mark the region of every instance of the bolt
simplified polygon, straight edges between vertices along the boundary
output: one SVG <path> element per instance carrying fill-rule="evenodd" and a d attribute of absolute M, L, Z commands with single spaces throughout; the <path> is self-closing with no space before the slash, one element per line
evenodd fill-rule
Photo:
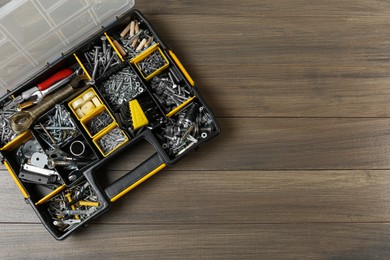
<path fill-rule="evenodd" d="M 101 47 L 99 46 L 95 46 L 94 49 L 95 47 L 94 65 L 94 69 L 92 75 L 92 79 L 94 80 L 95 78 L 99 63 L 99 59 L 98 58 L 99 51 Z"/>
<path fill-rule="evenodd" d="M 106 40 L 107 40 L 106 36 L 101 36 L 103 50 L 103 54 L 106 55 L 107 47 L 107 45 Z"/>

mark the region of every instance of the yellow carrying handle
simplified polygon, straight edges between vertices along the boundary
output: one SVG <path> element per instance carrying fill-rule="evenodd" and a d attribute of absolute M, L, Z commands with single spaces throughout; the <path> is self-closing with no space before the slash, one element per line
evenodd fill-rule
<path fill-rule="evenodd" d="M 161 165 L 142 178 L 138 181 L 133 184 L 127 188 L 125 189 L 117 195 L 110 199 L 111 202 L 114 202 L 126 194 L 151 177 L 166 167 L 166 164 L 163 164 Z"/>
<path fill-rule="evenodd" d="M 104 189 L 106 196 L 111 200 L 109 201 L 114 202 L 133 189 L 166 167 L 166 165 L 159 156 L 157 152 L 150 157 L 142 163 L 117 180 Z"/>

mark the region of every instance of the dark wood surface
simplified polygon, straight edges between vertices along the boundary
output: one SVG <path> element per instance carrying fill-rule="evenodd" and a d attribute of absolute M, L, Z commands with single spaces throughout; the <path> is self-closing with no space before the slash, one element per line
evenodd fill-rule
<path fill-rule="evenodd" d="M 0 198 L 0 259 L 12 258 L 47 259 L 113 258 L 150 259 L 198 259 L 202 258 L 239 259 L 298 259 L 311 258 L 334 259 L 389 259 L 390 253 L 390 2 L 374 0 L 328 0 L 324 1 L 284 0 L 202 1 L 137 1 L 136 7 L 148 17 L 162 36 L 175 51 L 198 84 L 204 97 L 219 119 L 222 129 L 221 135 L 176 165 L 163 171 L 118 201 L 111 210 L 63 242 L 56 242 L 43 227 L 30 207 L 24 203 L 22 196 L 7 172 L 1 167 Z M 128 171 L 150 152 L 150 146 L 140 146 L 135 154 L 123 155 L 98 174 L 103 180 L 114 180 Z"/>

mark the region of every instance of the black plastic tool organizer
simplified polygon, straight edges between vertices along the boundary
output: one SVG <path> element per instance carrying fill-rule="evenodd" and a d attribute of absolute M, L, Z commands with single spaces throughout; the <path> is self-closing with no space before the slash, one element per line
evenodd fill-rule
<path fill-rule="evenodd" d="M 91 220 L 108 210 L 111 204 L 141 183 L 168 165 L 172 165 L 206 142 L 218 135 L 220 131 L 219 125 L 208 106 L 203 101 L 196 85 L 175 55 L 160 37 L 140 11 L 132 9 L 109 27 L 104 28 L 68 53 L 62 55 L 62 58 L 29 80 L 14 91 L 4 96 L 0 104 L 3 105 L 55 72 L 64 68 L 82 69 L 91 80 L 92 84 L 79 90 L 43 115 L 25 132 L 3 146 L 1 151 L 3 162 L 28 202 L 39 217 L 46 228 L 57 240 L 62 240 Z M 76 129 L 74 133 L 58 147 L 68 155 L 74 141 L 85 147 L 89 161 L 75 168 L 65 168 L 55 165 L 54 170 L 58 172 L 59 178 L 51 185 L 41 185 L 36 182 L 47 180 L 35 180 L 33 176 L 22 176 L 22 166 L 19 159 L 22 147 L 31 144 L 33 149 L 43 151 L 48 154 L 54 149 L 43 132 L 40 124 L 48 122 L 52 118 L 61 118 L 56 111 L 60 107 L 70 115 L 71 123 Z M 121 153 L 125 153 L 130 150 L 141 140 L 145 140 L 153 146 L 156 153 L 122 177 L 104 188 L 96 180 L 95 171 Z M 110 88 L 120 96 L 120 86 L 114 86 L 117 74 L 124 75 L 124 81 L 137 85 L 135 92 L 128 94 L 142 110 L 147 120 L 147 125 L 140 125 L 136 130 L 134 122 L 123 120 L 125 108 L 117 106 L 106 90 Z M 95 78 L 91 79 L 93 67 L 86 53 L 100 43 L 103 38 L 112 49 L 112 53 L 116 55 L 118 62 L 104 70 L 95 73 Z M 144 45 L 149 39 L 149 43 L 143 50 L 136 52 L 127 51 L 125 55 L 118 49 L 127 43 L 121 40 L 121 33 L 134 19 L 139 23 L 139 30 L 150 32 L 145 36 Z M 94 94 L 97 99 L 94 100 L 96 106 L 86 115 L 82 115 L 74 104 L 77 99 L 88 100 L 83 98 Z M 101 139 L 113 130 L 117 134 L 122 133 L 123 137 L 118 145 L 110 151 L 105 151 Z M 91 131 L 91 120 L 104 112 L 110 120 L 95 131 Z M 162 82 L 169 82 L 170 79 L 173 84 L 170 95 L 182 98 L 169 100 L 168 89 Z M 159 63 L 159 68 L 149 69 L 148 58 Z M 65 210 L 69 218 L 64 218 Z M 190 139 L 188 132 L 193 134 Z M 152 42 L 148 36 L 153 36 Z M 111 79 L 114 83 L 108 85 Z M 141 39 L 136 42 L 140 45 Z M 114 44 L 114 40 L 120 45 Z M 192 129 L 188 130 L 190 124 Z"/>

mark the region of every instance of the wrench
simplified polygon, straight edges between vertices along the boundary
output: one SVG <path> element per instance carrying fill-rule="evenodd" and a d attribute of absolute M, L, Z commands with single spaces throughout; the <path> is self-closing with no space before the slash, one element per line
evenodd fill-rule
<path fill-rule="evenodd" d="M 42 91 L 35 91 L 35 92 L 31 94 L 30 99 L 34 100 L 33 103 L 36 104 L 41 102 L 44 97 L 60 88 L 61 87 L 69 82 L 70 82 L 70 76 L 59 81 L 50 87 Z"/>
<path fill-rule="evenodd" d="M 28 100 L 34 93 L 38 91 L 42 91 L 47 89 L 55 83 L 63 79 L 68 77 L 74 73 L 72 69 L 67 68 L 60 71 L 56 73 L 44 81 L 38 84 L 34 87 L 27 90 L 23 92 L 22 93 L 7 104 L 6 103 L 5 107 L 10 108 L 19 104 L 26 100 Z"/>

